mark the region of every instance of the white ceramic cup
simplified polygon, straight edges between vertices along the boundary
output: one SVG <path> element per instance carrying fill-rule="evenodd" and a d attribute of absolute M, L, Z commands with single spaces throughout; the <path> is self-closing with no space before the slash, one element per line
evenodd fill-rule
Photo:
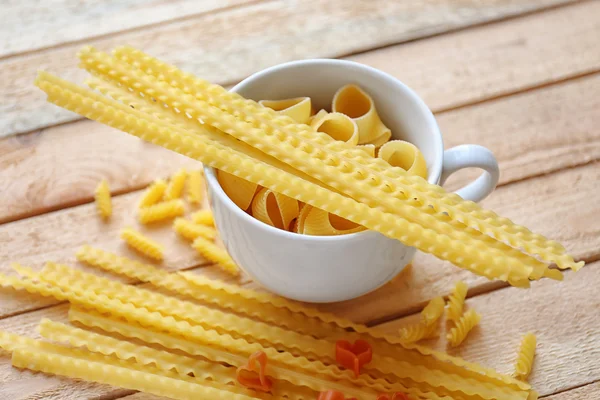
<path fill-rule="evenodd" d="M 214 168 L 205 168 L 208 193 L 217 228 L 227 250 L 238 265 L 257 282 L 274 293 L 293 299 L 310 302 L 331 302 L 351 299 L 376 289 L 392 279 L 413 259 L 416 249 L 372 231 L 329 237 L 301 235 L 277 229 L 255 219 L 237 207 L 228 197 L 219 185 Z M 330 109 L 334 93 L 345 84 L 356 84 L 372 96 L 381 119 L 392 130 L 393 138 L 409 141 L 420 149 L 427 163 L 429 183 L 442 184 L 453 173 L 463 168 L 478 167 L 484 172 L 474 181 L 456 192 L 465 199 L 480 201 L 493 191 L 498 181 L 499 173 L 497 161 L 489 150 L 477 145 L 463 145 L 444 151 L 442 136 L 432 113 L 421 99 L 409 88 L 397 79 L 376 69 L 355 62 L 326 59 L 315 59 L 285 63 L 272 67 L 252 75 L 231 90 L 253 100 L 290 98 L 304 96 L 310 97 L 316 110 L 323 108 Z"/>

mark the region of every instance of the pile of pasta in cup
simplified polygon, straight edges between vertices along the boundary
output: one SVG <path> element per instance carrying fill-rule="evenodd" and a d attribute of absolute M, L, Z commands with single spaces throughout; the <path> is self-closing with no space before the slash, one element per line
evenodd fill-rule
<path fill-rule="evenodd" d="M 258 103 L 274 110 L 279 114 L 290 117 L 298 123 L 309 125 L 318 132 L 322 132 L 337 140 L 364 150 L 369 156 L 381 158 L 392 166 L 399 167 L 412 174 L 427 179 L 427 168 L 425 160 L 419 149 L 412 143 L 401 140 L 391 140 L 392 132 L 382 121 L 378 114 L 375 102 L 370 95 L 357 85 L 349 84 L 340 88 L 333 97 L 330 111 L 322 109 L 316 113 L 310 97 L 301 97 L 278 100 L 262 100 Z M 262 222 L 279 229 L 301 234 L 319 236 L 333 236 L 360 232 L 367 228 L 343 218 L 255 184 L 217 169 L 217 178 L 224 191 L 237 206 Z"/>

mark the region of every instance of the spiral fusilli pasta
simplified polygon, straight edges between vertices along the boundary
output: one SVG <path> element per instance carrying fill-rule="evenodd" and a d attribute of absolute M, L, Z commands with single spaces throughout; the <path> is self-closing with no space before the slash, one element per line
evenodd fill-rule
<path fill-rule="evenodd" d="M 536 348 L 537 341 L 536 336 L 532 333 L 527 333 L 522 339 L 518 355 L 515 364 L 515 371 L 514 376 L 519 379 L 526 380 L 531 372 L 534 360 Z"/>
<path fill-rule="evenodd" d="M 457 321 L 455 326 L 449 331 L 447 335 L 447 339 L 449 343 L 452 347 L 456 347 L 460 345 L 466 338 L 471 330 L 479 323 L 481 319 L 481 315 L 473 310 L 469 310 L 463 314 L 461 318 Z"/>

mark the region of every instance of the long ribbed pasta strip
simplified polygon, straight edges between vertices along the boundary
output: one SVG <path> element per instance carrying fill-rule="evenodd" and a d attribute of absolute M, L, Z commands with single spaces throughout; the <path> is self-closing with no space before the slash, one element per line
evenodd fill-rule
<path fill-rule="evenodd" d="M 434 254 L 470 269 L 472 258 L 464 255 L 465 243 L 455 242 L 444 236 L 440 236 L 435 232 L 363 204 L 286 172 L 276 169 L 271 169 L 268 165 L 235 151 L 230 147 L 222 147 L 218 144 L 198 135 L 179 134 L 174 127 L 161 127 L 158 121 L 121 104 L 113 102 L 95 93 L 84 90 L 66 82 L 42 73 L 36 83 L 48 93 L 50 101 L 79 113 L 89 118 L 104 122 L 109 125 L 200 160 L 207 164 L 289 196 L 377 231 Z M 112 104 L 116 107 L 123 106 L 126 110 L 118 110 L 103 103 Z M 474 272 L 486 274 L 479 269 Z M 133 118 L 129 113 L 141 118 Z M 493 278 L 496 274 L 486 275 Z"/>
<path fill-rule="evenodd" d="M 523 247 L 529 252 L 540 255 L 565 266 L 580 268 L 582 263 L 574 264 L 573 259 L 564 254 L 565 248 L 556 242 L 548 240 L 541 235 L 530 232 L 527 228 L 513 224 L 510 220 L 497 216 L 494 212 L 482 209 L 474 202 L 466 202 L 456 195 L 408 174 L 399 168 L 390 169 L 382 160 L 367 157 L 363 152 L 344 143 L 334 140 L 327 135 L 317 134 L 305 125 L 297 124 L 290 118 L 282 117 L 250 100 L 245 99 L 237 94 L 228 92 L 221 87 L 182 72 L 175 67 L 162 62 L 134 49 L 120 46 L 115 52 L 116 57 L 137 67 L 167 82 L 174 87 L 182 90 L 186 93 L 191 93 L 197 98 L 228 112 L 234 112 L 236 116 L 248 122 L 253 122 L 253 118 L 260 118 L 261 123 L 269 119 L 273 127 L 286 129 L 287 133 L 297 133 L 317 144 L 327 145 L 330 149 L 358 162 L 395 180 L 404 179 L 419 192 L 427 195 L 436 209 L 444 212 L 474 228 L 506 241 L 516 247 Z"/>
<path fill-rule="evenodd" d="M 156 98 L 165 105 L 174 109 L 181 108 L 186 109 L 186 114 L 201 119 L 206 123 L 229 134 L 306 173 L 373 207 L 379 206 L 410 221 L 432 229 L 458 245 L 464 245 L 462 252 L 469 261 L 467 265 L 482 274 L 489 275 L 522 286 L 532 274 L 533 267 L 523 262 L 527 260 L 532 264 L 540 264 L 535 258 L 524 255 L 514 256 L 519 252 L 479 232 L 459 229 L 446 221 L 447 217 L 438 213 L 427 204 L 415 202 L 412 206 L 399 199 L 418 197 L 410 188 L 394 181 L 386 178 L 351 161 L 334 152 L 307 143 L 311 136 L 303 138 L 292 133 L 270 128 L 267 121 L 256 119 L 254 125 L 237 119 L 233 116 L 200 100 L 193 101 L 192 97 L 161 82 L 151 81 L 150 77 L 128 70 L 106 55 L 84 48 L 81 56 L 83 64 L 96 73 L 105 74 L 108 79 L 126 84 L 130 83 L 130 88 Z M 249 113 L 247 119 L 258 118 Z M 398 198 L 394 197 L 392 193 L 398 193 Z M 534 275 L 543 276 L 543 272 Z M 414 211 L 418 208 L 422 213 Z M 459 263 L 463 268 L 465 263 Z M 239 112 L 245 112 L 240 108 Z"/>
<path fill-rule="evenodd" d="M 483 368 L 475 364 L 469 363 L 463 360 L 451 357 L 443 353 L 438 353 L 426 348 L 420 348 L 415 346 L 419 352 L 426 354 L 430 354 L 444 362 L 436 362 L 434 358 L 424 359 L 415 358 L 416 354 L 411 357 L 405 358 L 407 362 L 416 363 L 420 363 L 429 368 L 437 368 L 452 373 L 461 372 L 472 378 L 476 378 L 483 381 L 496 384 L 500 381 L 505 383 L 511 387 L 521 390 L 528 390 L 530 386 L 523 382 L 516 381 L 509 377 L 499 374 L 492 370 Z M 401 351 L 401 347 L 374 342 L 374 350 L 380 349 L 381 354 L 394 354 L 398 353 L 398 356 L 405 357 L 410 354 L 405 351 Z M 28 286 L 32 293 L 41 286 L 44 290 L 48 286 L 41 284 L 34 285 L 30 283 L 33 287 Z M 462 370 L 452 366 L 451 362 L 475 371 L 470 373 L 466 370 Z M 349 333 L 346 336 L 353 339 L 360 338 L 367 340 L 373 340 L 373 337 L 356 337 Z M 370 382 L 364 384 L 377 390 L 382 391 L 382 387 L 378 389 Z M 55 289 L 54 296 L 61 295 L 65 298 L 62 291 Z M 70 282 L 66 282 L 65 286 L 69 286 Z M 401 342 L 397 340 L 393 343 L 397 344 Z M 137 266 L 144 266 L 138 262 Z M 143 271 L 143 269 L 135 268 L 139 271 Z M 219 291 L 212 292 L 217 295 Z M 213 296 L 210 292 L 206 295 Z M 87 307 L 94 307 L 88 304 Z M 81 255 L 77 257 L 81 260 Z M 166 279 L 161 278 L 161 281 Z M 142 277 L 137 276 L 138 279 Z M 104 312 L 110 312 L 105 310 Z M 148 271 L 143 272 L 148 273 Z"/>
<path fill-rule="evenodd" d="M 247 361 L 245 357 L 219 351 L 213 348 L 170 335 L 150 330 L 119 320 L 107 317 L 93 311 L 85 311 L 72 306 L 69 311 L 69 320 L 91 328 L 97 328 L 109 333 L 116 333 L 125 337 L 141 340 L 148 343 L 157 344 L 168 349 L 183 351 L 188 354 L 228 363 L 234 365 L 241 365 Z M 461 398 L 461 396 L 451 397 L 441 388 L 436 388 L 436 393 L 429 390 L 422 390 L 416 387 L 417 385 L 408 387 L 398 383 L 390 383 L 381 379 L 371 379 L 367 382 L 362 375 L 355 384 L 364 385 L 378 392 L 395 391 L 401 391 L 409 394 L 418 399 L 442 400 L 451 400 L 455 398 Z M 328 382 L 323 380 L 322 387 L 327 388 Z M 445 393 L 441 395 L 436 394 L 437 391 Z"/>
<path fill-rule="evenodd" d="M 13 366 L 51 374 L 63 376 L 112 385 L 162 396 L 168 396 L 173 399 L 190 400 L 198 400 L 202 399 L 211 400 L 219 399 L 228 400 L 251 400 L 253 397 L 180 380 L 173 378 L 125 368 L 82 358 L 76 358 L 49 352 L 19 348 L 13 352 L 12 362 Z"/>
<path fill-rule="evenodd" d="M 88 85 L 106 95 L 127 105 L 132 106 L 137 110 L 156 117 L 171 124 L 174 124 L 180 128 L 193 131 L 198 129 L 198 125 L 194 122 L 184 117 L 170 108 L 161 107 L 147 97 L 143 99 L 136 96 L 129 91 L 107 82 L 101 80 L 97 78 L 91 78 L 86 81 Z M 494 242 L 493 239 L 479 233 L 472 229 L 463 226 L 459 226 L 460 229 L 467 229 L 470 234 L 477 236 L 496 246 L 501 250 L 506 251 L 512 255 L 522 260 L 533 264 L 536 267 L 532 273 L 532 278 L 538 279 L 542 276 L 546 276 L 559 280 L 562 276 L 557 270 L 555 274 L 547 275 L 544 271 L 549 271 L 544 264 L 536 260 L 529 258 L 525 255 L 501 243 Z M 228 146 L 235 146 L 247 154 L 252 154 L 255 158 L 263 157 L 279 168 L 289 172 L 295 172 L 288 166 L 269 156 L 256 152 L 256 150 L 242 142 L 236 141 L 232 143 L 229 141 Z M 484 275 L 491 279 L 498 278 L 505 280 L 510 280 L 507 271 L 498 272 L 488 268 L 488 271 L 473 271 Z M 516 286 L 529 286 L 529 281 L 523 277 L 519 279 L 512 277 L 510 283 Z M 212 133 L 211 137 L 215 139 L 215 132 L 203 126 L 204 131 Z M 430 213 L 433 211 L 428 207 L 424 207 L 425 212 Z M 299 175 L 307 179 L 309 178 L 298 171 L 294 171 Z M 204 212 L 199 210 L 198 214 Z M 222 138 L 221 143 L 225 143 Z"/>
<path fill-rule="evenodd" d="M 70 282 L 57 282 L 52 288 L 52 292 L 62 299 L 86 308 L 90 308 L 136 323 L 192 340 L 198 344 L 205 344 L 210 347 L 228 351 L 233 351 L 246 357 L 257 351 L 264 351 L 267 355 L 271 364 L 268 371 L 273 378 L 283 380 L 318 391 L 326 390 L 332 388 L 342 391 L 360 398 L 371 395 L 376 392 L 366 388 L 376 380 L 365 381 L 368 377 L 359 380 L 353 380 L 353 375 L 334 366 L 328 366 L 319 361 L 311 361 L 303 357 L 296 357 L 286 352 L 279 352 L 272 348 L 266 348 L 257 343 L 249 343 L 243 339 L 235 339 L 228 335 L 221 335 L 213 330 L 208 330 L 196 325 L 191 325 L 186 321 L 179 321 L 170 316 L 166 317 L 156 312 L 151 312 L 144 308 L 139 308 L 129 303 L 125 303 L 88 291 Z M 18 283 L 9 285 L 18 288 L 24 288 L 33 293 L 37 291 L 46 292 L 47 285 L 27 280 L 17 278 Z M 352 381 L 359 385 L 364 385 L 365 389 L 358 389 L 341 382 L 335 383 L 339 380 Z M 312 374 L 328 376 L 333 381 L 323 381 L 317 378 L 313 378 Z M 4 283 L 1 274 L 0 284 Z M 286 368 L 275 366 L 278 364 Z"/>
<path fill-rule="evenodd" d="M 194 329 L 201 325 L 209 329 L 216 329 L 246 340 L 255 340 L 265 347 L 273 346 L 273 349 L 288 351 L 295 356 L 311 358 L 311 354 L 332 362 L 336 359 L 332 353 L 336 343 L 317 339 L 234 316 L 164 296 L 57 265 L 49 264 L 46 271 L 41 274 L 41 279 L 63 287 L 82 288 L 86 293 L 106 296 L 113 300 L 117 300 L 125 304 L 129 303 L 137 307 L 143 307 L 150 311 L 157 311 L 164 315 L 174 317 L 181 316 L 194 325 L 189 325 Z M 440 386 L 456 391 L 462 391 L 468 394 L 477 394 L 487 399 L 508 399 L 515 395 L 514 391 L 508 388 L 500 388 L 456 375 L 411 364 L 384 356 L 374 355 L 372 363 L 366 366 L 367 370 L 373 370 L 418 382 L 425 382 L 433 386 Z M 53 268 L 55 273 L 52 277 Z"/>
<path fill-rule="evenodd" d="M 527 390 L 529 386 L 489 369 L 438 353 L 444 356 L 442 362 L 436 362 L 437 353 L 421 356 L 416 352 L 425 352 L 425 349 L 403 350 L 398 339 L 392 345 L 381 339 L 376 339 L 367 333 L 369 329 L 330 314 L 325 313 L 268 293 L 257 292 L 201 276 L 187 273 L 170 274 L 153 266 L 84 245 L 77 253 L 78 260 L 114 273 L 152 283 L 156 286 L 237 312 L 298 332 L 332 340 L 345 339 L 363 339 L 371 342 L 375 351 L 382 354 L 389 354 L 415 364 L 419 364 L 453 373 L 457 373 L 497 384 L 501 382 L 517 389 Z M 348 332 L 343 328 L 353 328 L 364 333 L 356 334 Z M 472 373 L 462 368 L 452 368 L 452 364 L 458 364 L 475 372 Z M 290 309 L 294 310 L 295 314 L 288 314 Z M 180 275 L 190 280 L 189 284 Z"/>
<path fill-rule="evenodd" d="M 83 272 L 64 266 L 49 263 L 40 276 L 42 280 L 55 285 L 59 284 L 63 286 L 71 285 L 75 288 L 79 287 L 87 292 L 92 292 L 129 304 L 181 320 L 187 321 L 191 324 L 229 334 L 233 337 L 241 337 L 248 341 L 255 341 L 265 346 L 271 346 L 278 350 L 287 351 L 295 355 L 316 356 L 335 362 L 334 343 L 318 339 L 249 319 L 174 298 Z"/>
<path fill-rule="evenodd" d="M 85 245 L 75 253 L 78 260 L 101 269 L 153 284 L 156 288 L 163 288 L 175 293 L 191 297 L 209 304 L 254 318 L 301 333 L 310 334 L 316 337 L 328 337 L 335 331 L 341 334 L 340 339 L 348 332 L 329 323 L 323 323 L 316 319 L 307 317 L 303 315 L 292 314 L 289 310 L 280 308 L 268 303 L 262 304 L 223 290 L 218 287 L 221 281 L 207 281 L 216 283 L 213 287 L 207 286 L 199 287 L 189 282 L 177 273 L 170 273 L 147 264 Z"/>
<path fill-rule="evenodd" d="M 192 373 L 195 377 L 205 379 L 209 378 L 219 383 L 226 384 L 235 382 L 235 368 L 227 367 L 220 364 L 203 361 L 158 350 L 144 346 L 136 345 L 132 343 L 80 329 L 46 319 L 42 319 L 39 325 L 39 332 L 43 338 L 57 342 L 66 343 L 74 347 L 84 347 L 91 351 L 105 355 L 114 355 L 120 359 L 126 361 L 132 359 L 142 365 L 150 365 L 154 364 L 164 371 L 174 370 L 183 375 Z"/>

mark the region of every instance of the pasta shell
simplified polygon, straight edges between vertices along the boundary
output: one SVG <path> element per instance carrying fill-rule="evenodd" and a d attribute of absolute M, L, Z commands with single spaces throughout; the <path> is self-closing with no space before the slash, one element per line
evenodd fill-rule
<path fill-rule="evenodd" d="M 391 130 L 385 126 L 378 115 L 373 99 L 359 87 L 353 84 L 344 86 L 338 90 L 334 96 L 332 104 L 332 111 L 341 113 L 346 115 L 354 120 L 358 126 L 359 134 L 358 144 L 364 144 L 369 143 L 379 147 L 391 138 Z"/>
<path fill-rule="evenodd" d="M 296 98 L 279 100 L 263 100 L 259 101 L 259 104 L 272 109 L 283 115 L 289 116 L 297 122 L 297 123 L 304 124 L 308 123 L 312 113 L 311 99 L 308 97 L 300 97 Z"/>
<path fill-rule="evenodd" d="M 386 143 L 379 149 L 378 156 L 393 166 L 402 168 L 408 172 L 426 179 L 427 177 L 427 166 L 424 157 L 417 147 L 411 143 L 400 140 L 394 140 Z"/>

